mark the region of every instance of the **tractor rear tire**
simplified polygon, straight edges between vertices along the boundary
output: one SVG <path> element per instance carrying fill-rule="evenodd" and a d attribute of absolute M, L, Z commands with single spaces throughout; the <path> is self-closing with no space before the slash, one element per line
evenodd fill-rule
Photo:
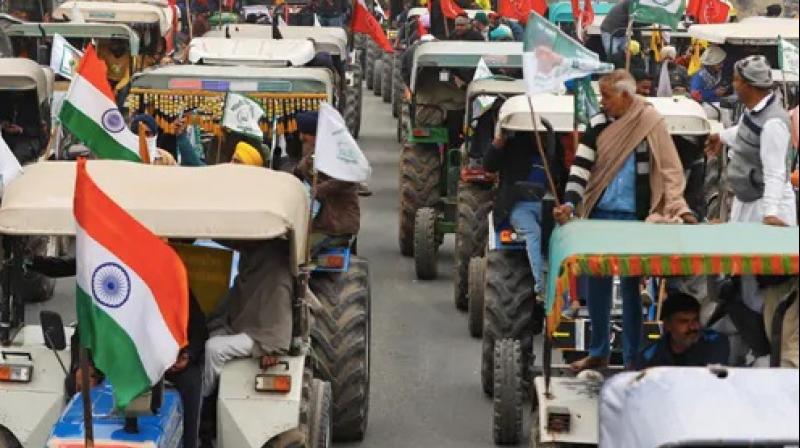
<path fill-rule="evenodd" d="M 399 220 L 399 242 L 400 250 L 403 256 L 412 256 L 414 247 L 414 225 L 417 209 L 433 206 L 439 200 L 439 189 L 440 163 L 439 152 L 435 146 L 418 144 L 416 145 L 404 145 L 401 154 L 399 188 L 400 203 Z"/>
<path fill-rule="evenodd" d="M 416 277 L 420 280 L 432 280 L 436 278 L 438 274 L 438 244 L 436 228 L 437 214 L 435 209 L 431 207 L 424 207 L 416 211 L 414 230 L 414 257 Z"/>
<path fill-rule="evenodd" d="M 454 301 L 457 309 L 462 310 L 467 310 L 468 306 L 467 292 L 468 288 L 468 271 L 470 260 L 474 257 L 482 255 L 488 238 L 488 215 L 492 208 L 494 191 L 491 185 L 463 182 L 459 182 L 457 190 L 457 217 L 455 239 Z"/>
<path fill-rule="evenodd" d="M 351 64 L 348 68 L 352 74 L 353 80 L 353 84 L 348 86 L 345 94 L 346 104 L 344 117 L 348 130 L 355 140 L 357 139 L 360 132 L 361 110 L 361 106 L 363 94 L 362 75 L 360 66 Z"/>
<path fill-rule="evenodd" d="M 315 356 L 314 365 L 315 376 L 331 382 L 333 402 L 332 409 L 333 441 L 361 441 L 366 433 L 368 413 L 370 378 L 371 294 L 368 261 L 352 256 L 349 272 L 314 275 L 311 280 L 310 287 L 323 306 L 314 313 L 315 322 L 311 332 L 312 345 Z"/>
<path fill-rule="evenodd" d="M 364 76 L 366 88 L 371 90 L 373 87 L 373 82 L 374 80 L 373 75 L 375 55 L 377 51 L 373 42 L 370 38 L 366 43 L 364 63 Z"/>
<path fill-rule="evenodd" d="M 493 392 L 494 378 L 494 347 L 496 342 L 508 338 L 520 341 L 523 360 L 523 382 L 529 381 L 528 368 L 531 354 L 534 328 L 533 319 L 535 300 L 533 291 L 534 283 L 525 250 L 503 250 L 501 251 L 489 251 L 487 256 L 482 348 L 481 380 L 484 393 L 491 396 Z"/>
<path fill-rule="evenodd" d="M 494 387 L 493 410 L 493 440 L 496 445 L 514 445 L 519 443 L 522 437 L 523 427 L 523 385 L 522 381 L 523 371 L 522 355 L 520 341 L 511 339 L 503 339 L 495 342 L 494 353 Z"/>
<path fill-rule="evenodd" d="M 332 434 L 332 423 L 331 419 L 332 407 L 332 392 L 330 383 L 315 378 L 310 381 L 309 390 L 309 409 L 308 432 L 308 444 L 309 448 L 328 448 L 331 446 Z"/>
<path fill-rule="evenodd" d="M 392 89 L 392 96 L 391 100 L 393 117 L 398 118 L 400 117 L 400 109 L 404 91 L 404 82 L 401 68 L 402 58 L 398 51 L 393 58 Z"/>
<path fill-rule="evenodd" d="M 473 257 L 470 261 L 468 271 L 468 287 L 467 291 L 468 303 L 468 329 L 471 336 L 477 338 L 482 337 L 483 331 L 484 301 L 484 293 L 486 278 L 486 257 Z"/>
<path fill-rule="evenodd" d="M 383 67 L 384 61 L 381 59 L 377 59 L 374 64 L 373 72 L 372 75 L 373 79 L 372 84 L 373 94 L 376 96 L 381 96 Z"/>
<path fill-rule="evenodd" d="M 0 448 L 23 448 L 22 445 L 16 437 L 9 430 L 2 426 L 0 426 Z"/>
<path fill-rule="evenodd" d="M 408 137 L 408 131 L 410 124 L 410 104 L 403 99 L 401 106 L 400 117 L 397 122 L 397 139 L 400 144 L 406 144 Z"/>
<path fill-rule="evenodd" d="M 393 59 L 391 54 L 385 52 L 383 60 L 383 65 L 381 85 L 381 91 L 382 101 L 385 103 L 390 103 L 392 98 L 392 88 L 393 78 L 392 74 L 393 68 Z"/>

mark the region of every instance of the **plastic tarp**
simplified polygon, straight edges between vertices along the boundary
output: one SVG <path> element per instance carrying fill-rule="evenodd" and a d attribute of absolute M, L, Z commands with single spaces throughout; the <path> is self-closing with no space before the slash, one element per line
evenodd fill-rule
<path fill-rule="evenodd" d="M 727 447 L 732 446 L 771 446 L 796 445 L 800 442 L 799 417 L 800 401 L 798 384 L 800 377 L 798 369 L 723 368 L 719 367 L 701 368 L 659 367 L 640 372 L 629 372 L 617 374 L 606 381 L 601 391 L 599 415 L 599 448 L 647 448 L 689 446 Z"/>

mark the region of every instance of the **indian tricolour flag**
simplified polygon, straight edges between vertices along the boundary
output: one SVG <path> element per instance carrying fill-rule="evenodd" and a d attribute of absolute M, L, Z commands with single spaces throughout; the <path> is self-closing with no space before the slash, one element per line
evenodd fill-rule
<path fill-rule="evenodd" d="M 170 247 L 133 218 L 98 187 L 87 172 L 87 162 L 81 159 L 77 164 L 74 204 L 74 214 L 76 222 L 77 306 L 78 327 L 81 345 L 89 349 L 96 367 L 105 374 L 112 385 L 116 408 L 123 409 L 136 397 L 157 383 L 176 360 L 180 349 L 187 344 L 188 302 L 188 284 L 186 270 L 181 260 Z"/>
<path fill-rule="evenodd" d="M 116 105 L 114 95 L 106 78 L 107 66 L 97 55 L 93 46 L 89 45 L 85 51 L 63 103 L 59 116 L 62 125 L 87 146 L 101 159 L 115 159 L 135 161 L 141 161 L 138 137 L 127 128 L 126 121 Z"/>

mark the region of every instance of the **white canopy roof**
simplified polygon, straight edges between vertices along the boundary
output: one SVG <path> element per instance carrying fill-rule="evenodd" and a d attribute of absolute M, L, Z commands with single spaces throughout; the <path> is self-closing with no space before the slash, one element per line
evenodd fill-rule
<path fill-rule="evenodd" d="M 244 239 L 252 240 L 288 237 L 292 239 L 296 266 L 304 260 L 308 215 L 308 197 L 302 184 L 292 175 L 263 168 L 226 164 L 204 167 L 158 166 L 119 161 L 98 160 L 88 162 L 89 173 L 100 188 L 116 202 L 155 234 L 167 238 Z M 25 172 L 6 187 L 0 209 L 0 233 L 26 235 L 74 235 L 75 227 L 72 209 L 76 167 L 74 162 L 59 161 L 36 163 L 25 167 Z"/>
<path fill-rule="evenodd" d="M 5 90 L 32 90 L 36 89 L 39 102 L 43 102 L 49 99 L 52 95 L 54 79 L 53 72 L 48 67 L 44 67 L 29 59 L 23 58 L 0 58 L 0 91 Z"/>
<path fill-rule="evenodd" d="M 776 44 L 778 36 L 788 39 L 797 40 L 800 36 L 800 24 L 797 19 L 785 18 L 750 17 L 734 23 L 712 24 L 699 24 L 690 26 L 688 32 L 691 37 L 707 40 L 712 43 L 719 44 L 770 45 Z"/>
<path fill-rule="evenodd" d="M 674 98 L 647 98 L 646 100 L 654 106 L 665 119 L 670 134 L 677 135 L 707 135 L 711 129 L 710 124 L 701 106 L 696 102 L 687 98 L 676 97 Z M 573 96 L 544 94 L 533 96 L 533 106 L 536 113 L 541 115 L 551 123 L 557 132 L 565 132 L 573 129 Z M 509 130 L 524 131 L 532 131 L 533 127 L 527 97 L 523 94 L 507 100 L 499 111 L 499 120 L 502 127 Z M 538 128 L 542 123 L 537 123 Z"/>
<path fill-rule="evenodd" d="M 657 367 L 641 372 L 626 372 L 615 375 L 606 381 L 601 391 L 599 415 L 599 447 L 731 446 L 796 446 L 800 440 L 798 420 L 800 416 L 800 375 L 797 369 L 720 368 L 716 371 L 710 368 Z"/>
<path fill-rule="evenodd" d="M 347 53 L 347 35 L 343 28 L 335 27 L 293 26 L 284 25 L 279 30 L 283 39 L 310 39 L 313 43 L 316 51 L 325 51 L 334 56 L 341 56 Z M 203 37 L 213 37 L 218 38 L 229 37 L 233 39 L 251 38 L 272 39 L 272 27 L 268 25 L 250 24 L 228 24 L 205 33 Z"/>
<path fill-rule="evenodd" d="M 132 23 L 158 23 L 163 37 L 171 28 L 173 14 L 166 1 L 157 0 L 145 1 L 135 1 L 131 0 L 125 1 L 70 0 L 60 5 L 53 13 L 54 18 L 60 20 L 72 20 L 73 10 L 76 6 L 80 12 L 84 21 L 89 22 Z"/>
<path fill-rule="evenodd" d="M 230 39 L 222 37 L 198 37 L 191 40 L 189 47 L 189 61 L 194 64 L 201 63 L 216 65 L 225 65 L 302 66 L 314 58 L 315 53 L 314 44 L 310 40 L 292 39 L 283 39 L 279 40 L 266 38 Z"/>

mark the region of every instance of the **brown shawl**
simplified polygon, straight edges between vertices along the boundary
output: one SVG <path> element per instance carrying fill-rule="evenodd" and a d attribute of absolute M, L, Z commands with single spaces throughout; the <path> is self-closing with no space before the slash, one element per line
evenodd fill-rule
<path fill-rule="evenodd" d="M 685 179 L 682 164 L 663 118 L 657 110 L 636 94 L 628 111 L 621 117 L 606 127 L 598 137 L 597 144 L 596 158 L 582 203 L 578 210 L 578 216 L 588 217 L 607 187 L 617 174 L 629 156 L 642 141 L 646 139 L 650 147 L 650 183 L 651 197 L 649 213 L 670 217 L 680 216 L 690 211 L 683 196 L 685 185 Z"/>

